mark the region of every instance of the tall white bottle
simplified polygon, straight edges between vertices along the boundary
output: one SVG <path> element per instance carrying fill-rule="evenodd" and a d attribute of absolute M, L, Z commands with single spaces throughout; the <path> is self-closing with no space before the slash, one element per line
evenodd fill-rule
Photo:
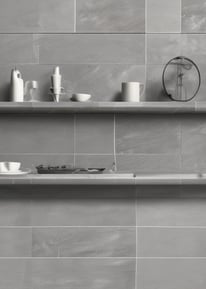
<path fill-rule="evenodd" d="M 11 73 L 11 101 L 16 102 L 23 102 L 24 100 L 24 82 L 21 75 L 20 71 L 16 70 L 18 69 L 13 69 Z"/>
<path fill-rule="evenodd" d="M 56 99 L 56 101 L 59 101 L 59 99 L 61 92 L 62 87 L 61 86 L 62 77 L 60 73 L 60 69 L 57 65 L 54 70 L 54 72 L 51 78 L 52 82 L 53 93 Z"/>

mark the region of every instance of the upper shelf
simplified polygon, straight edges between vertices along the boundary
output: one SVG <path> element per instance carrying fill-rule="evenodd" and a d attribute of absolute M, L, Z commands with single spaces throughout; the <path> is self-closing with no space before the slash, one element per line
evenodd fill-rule
<path fill-rule="evenodd" d="M 206 102 L 172 102 L 142 102 L 138 103 L 124 102 L 87 102 L 83 103 L 73 102 L 61 102 L 57 103 L 53 102 L 33 102 L 35 103 L 27 102 L 20 103 L 8 102 L 0 102 L 0 113 L 206 113 Z"/>

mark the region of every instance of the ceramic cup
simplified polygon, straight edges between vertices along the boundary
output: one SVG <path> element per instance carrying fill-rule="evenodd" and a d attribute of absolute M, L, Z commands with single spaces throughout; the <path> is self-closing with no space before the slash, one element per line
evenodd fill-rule
<path fill-rule="evenodd" d="M 144 88 L 144 84 L 139 82 L 123 82 L 122 85 L 122 100 L 126 102 L 140 102 L 141 95 L 143 94 Z"/>
<path fill-rule="evenodd" d="M 81 102 L 85 102 L 89 100 L 90 100 L 91 96 L 90 94 L 81 93 L 77 93 L 72 95 L 72 100 L 74 101 Z"/>
<path fill-rule="evenodd" d="M 19 162 L 0 162 L 0 172 L 2 173 L 11 172 L 15 172 L 19 170 L 21 165 L 21 163 Z"/>

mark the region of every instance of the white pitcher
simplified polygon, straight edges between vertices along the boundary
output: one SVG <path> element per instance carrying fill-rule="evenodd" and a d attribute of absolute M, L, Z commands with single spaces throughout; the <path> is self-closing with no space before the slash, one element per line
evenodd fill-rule
<path fill-rule="evenodd" d="M 122 100 L 126 102 L 140 102 L 142 93 L 143 95 L 144 88 L 144 84 L 139 82 L 123 82 L 122 85 Z"/>

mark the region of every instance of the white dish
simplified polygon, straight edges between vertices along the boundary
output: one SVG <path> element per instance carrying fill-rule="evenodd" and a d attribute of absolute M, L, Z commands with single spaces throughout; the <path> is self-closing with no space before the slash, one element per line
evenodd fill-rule
<path fill-rule="evenodd" d="M 0 173 L 15 172 L 20 170 L 21 163 L 19 162 L 9 162 L 5 161 L 7 162 L 0 162 Z"/>
<path fill-rule="evenodd" d="M 89 94 L 77 93 L 72 95 L 72 100 L 75 101 L 80 102 L 84 102 L 88 101 L 91 97 L 91 95 Z"/>
<path fill-rule="evenodd" d="M 32 172 L 30 171 L 32 170 L 28 170 L 22 171 L 23 170 L 20 170 L 16 171 L 4 172 L 0 172 L 0 176 L 15 176 L 26 175 Z"/>

